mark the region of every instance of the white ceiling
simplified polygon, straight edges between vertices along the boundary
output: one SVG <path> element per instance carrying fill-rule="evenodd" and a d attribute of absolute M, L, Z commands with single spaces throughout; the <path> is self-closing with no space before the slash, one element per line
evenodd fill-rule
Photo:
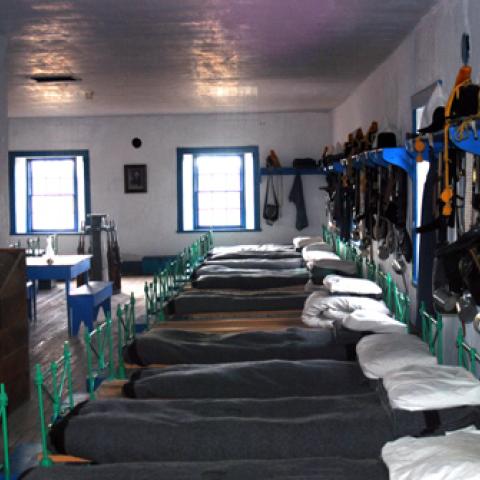
<path fill-rule="evenodd" d="M 437 0 L 0 0 L 0 33 L 8 36 L 8 95 L 10 116 L 102 115 L 107 114 L 253 111 L 328 110 L 338 105 L 398 44 Z M 71 85 L 38 85 L 28 78 L 33 74 L 47 74 L 69 73 L 82 78 L 81 82 Z"/>

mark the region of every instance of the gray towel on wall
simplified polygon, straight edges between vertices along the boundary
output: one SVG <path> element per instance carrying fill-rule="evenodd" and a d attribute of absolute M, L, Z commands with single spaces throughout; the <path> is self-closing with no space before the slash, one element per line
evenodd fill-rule
<path fill-rule="evenodd" d="M 289 194 L 289 201 L 294 203 L 296 207 L 296 228 L 300 231 L 308 226 L 308 221 L 305 202 L 303 192 L 303 186 L 301 177 L 298 173 L 295 177 L 291 190 Z"/>

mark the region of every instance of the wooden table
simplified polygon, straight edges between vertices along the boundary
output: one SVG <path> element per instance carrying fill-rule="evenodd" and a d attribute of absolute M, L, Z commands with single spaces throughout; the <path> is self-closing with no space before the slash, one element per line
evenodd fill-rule
<path fill-rule="evenodd" d="M 68 330 L 71 331 L 71 324 L 70 313 L 68 307 L 68 298 L 70 290 L 70 281 L 82 274 L 84 275 L 86 284 L 88 281 L 88 272 L 90 268 L 92 255 L 56 255 L 52 264 L 48 264 L 46 256 L 38 257 L 27 257 L 26 262 L 26 273 L 28 279 L 33 281 L 44 280 L 63 280 L 65 283 L 67 306 Z"/>

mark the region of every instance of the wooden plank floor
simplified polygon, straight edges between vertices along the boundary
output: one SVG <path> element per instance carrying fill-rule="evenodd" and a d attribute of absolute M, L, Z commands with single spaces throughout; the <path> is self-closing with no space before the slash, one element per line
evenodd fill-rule
<path fill-rule="evenodd" d="M 37 300 L 37 323 L 31 324 L 30 335 L 30 362 L 32 375 L 31 384 L 30 401 L 13 412 L 9 415 L 10 445 L 13 448 L 20 443 L 36 443 L 40 441 L 37 401 L 37 393 L 33 385 L 34 364 L 40 364 L 43 371 L 62 354 L 64 341 L 69 340 L 72 356 L 72 365 L 74 392 L 86 392 L 86 361 L 82 327 L 77 338 L 68 338 L 64 285 L 59 282 L 53 290 L 39 292 Z M 191 315 L 196 320 L 173 321 L 167 322 L 159 328 L 180 328 L 218 332 L 245 331 L 261 328 L 267 330 L 286 328 L 300 324 L 301 311 L 266 311 L 264 312 L 219 312 Z M 124 277 L 122 281 L 122 293 L 112 296 L 112 313 L 116 310 L 117 304 L 124 304 L 129 301 L 130 293 L 134 293 L 136 300 L 136 316 L 143 315 L 145 310 L 144 293 L 144 282 L 152 277 Z M 117 395 L 122 382 L 114 382 L 108 386 L 111 392 L 104 390 L 105 396 Z M 99 322 L 104 319 L 102 311 L 98 318 Z M 114 330 L 116 338 L 116 325 L 114 316 Z"/>
<path fill-rule="evenodd" d="M 61 355 L 64 341 L 69 340 L 72 354 L 72 369 L 75 392 L 86 392 L 85 382 L 86 368 L 85 352 L 82 327 L 77 338 L 69 338 L 67 330 L 65 290 L 63 283 L 59 283 L 50 291 L 40 291 L 37 300 L 37 320 L 35 324 L 30 323 L 30 349 L 31 381 L 30 401 L 18 408 L 9 415 L 10 444 L 11 448 L 20 443 L 31 443 L 40 441 L 37 402 L 37 398 L 33 383 L 33 374 L 35 364 L 39 363 L 44 370 Z M 117 305 L 128 302 L 131 291 L 135 295 L 137 316 L 144 313 L 144 295 L 143 290 L 145 280 L 151 280 L 151 277 L 124 277 L 122 281 L 122 292 L 112 297 L 112 312 L 115 312 Z M 103 312 L 99 312 L 98 320 L 104 320 Z"/>

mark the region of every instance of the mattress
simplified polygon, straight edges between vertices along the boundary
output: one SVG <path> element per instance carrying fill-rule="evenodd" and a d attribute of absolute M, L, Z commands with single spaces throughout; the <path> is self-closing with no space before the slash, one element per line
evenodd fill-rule
<path fill-rule="evenodd" d="M 246 291 L 233 290 L 233 291 L 213 289 L 203 289 L 199 290 L 193 289 L 182 292 L 171 301 L 172 312 L 178 315 L 194 313 L 219 312 L 257 311 L 280 310 L 301 310 L 308 295 L 301 289 L 279 291 L 274 289 L 260 292 L 244 290 Z"/>
<path fill-rule="evenodd" d="M 345 334 L 345 340 L 341 335 L 335 336 L 333 331 L 292 327 L 275 331 L 255 331 L 225 334 L 197 332 L 173 329 L 155 329 L 137 336 L 133 342 L 124 348 L 123 353 L 125 362 L 146 366 L 153 364 L 187 364 L 198 363 L 205 364 L 279 359 L 292 360 L 315 359 L 330 359 L 347 360 L 347 353 L 344 344 L 355 343 L 360 337 Z"/>
<path fill-rule="evenodd" d="M 300 258 L 283 258 L 278 259 L 260 258 L 244 258 L 236 259 L 214 260 L 208 259 L 202 264 L 206 266 L 221 266 L 233 268 L 251 268 L 272 270 L 283 269 L 299 268 L 304 266 L 304 261 Z"/>
<path fill-rule="evenodd" d="M 251 459 L 279 459 L 340 456 L 351 459 L 377 458 L 386 442 L 405 435 L 419 436 L 425 433 L 427 422 L 423 412 L 404 412 L 400 415 L 386 408 L 377 394 L 372 393 L 364 395 L 332 396 L 305 398 L 281 398 L 269 401 L 254 399 L 183 401 L 179 407 L 172 401 L 105 400 L 87 402 L 78 406 L 73 412 L 53 427 L 50 434 L 51 443 L 58 452 L 90 459 L 98 463 L 178 461 L 217 461 Z M 432 433 L 441 434 L 455 427 L 479 423 L 478 412 L 464 408 L 453 412 L 441 412 L 441 425 Z"/>
<path fill-rule="evenodd" d="M 276 259 L 289 258 L 301 258 L 301 253 L 297 252 L 292 245 L 266 244 L 261 244 L 259 245 L 242 245 L 227 247 L 216 247 L 210 251 L 207 258 L 210 260 L 222 260 L 231 259 L 254 258 Z"/>
<path fill-rule="evenodd" d="M 155 368 L 139 370 L 132 375 L 129 382 L 124 385 L 125 396 L 139 398 L 237 398 L 241 397 L 272 398 L 291 396 L 314 396 L 362 393 L 370 391 L 370 387 L 359 366 L 353 362 L 321 360 L 294 361 L 278 360 L 198 365 L 200 364 L 170 366 L 162 369 Z"/>
<path fill-rule="evenodd" d="M 192 287 L 199 289 L 220 289 L 224 288 L 233 289 L 237 289 L 254 290 L 299 285 L 305 285 L 310 278 L 308 270 L 303 268 L 298 269 L 264 270 L 247 273 L 235 273 L 233 270 L 230 274 L 210 275 L 201 275 L 192 281 Z"/>
<path fill-rule="evenodd" d="M 171 480 L 243 480 L 247 479 L 306 480 L 388 480 L 388 472 L 382 461 L 375 459 L 367 459 L 357 460 L 335 457 L 319 457 L 313 458 L 261 460 L 248 460 L 205 462 L 146 462 L 83 466 L 75 465 L 56 465 L 48 468 L 42 467 L 35 467 L 18 480 Z"/>

